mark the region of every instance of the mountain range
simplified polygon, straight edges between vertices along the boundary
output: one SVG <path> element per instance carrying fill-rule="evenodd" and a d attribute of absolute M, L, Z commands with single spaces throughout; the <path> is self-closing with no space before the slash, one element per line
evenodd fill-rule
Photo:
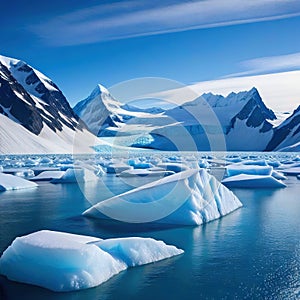
<path fill-rule="evenodd" d="M 216 150 L 243 151 L 300 151 L 300 105 L 294 112 L 281 122 L 277 119 L 277 115 L 265 105 L 257 89 L 230 94 L 226 97 L 209 93 L 171 109 L 164 110 L 158 107 L 148 108 L 139 108 L 128 104 L 124 104 L 113 98 L 107 89 L 101 85 L 97 86 L 87 98 L 79 102 L 72 109 L 63 93 L 53 81 L 43 74 L 23 61 L 6 57 L 0 55 L 0 153 L 72 153 L 74 144 L 74 137 L 76 137 L 76 151 L 83 152 L 93 151 L 93 146 L 101 143 L 105 140 L 113 137 L 115 145 L 157 149 L 162 150 L 197 150 L 201 151 Z"/>

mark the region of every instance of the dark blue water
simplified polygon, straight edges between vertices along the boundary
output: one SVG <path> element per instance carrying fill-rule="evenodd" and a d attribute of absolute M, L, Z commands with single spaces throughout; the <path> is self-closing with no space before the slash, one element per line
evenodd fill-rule
<path fill-rule="evenodd" d="M 104 238 L 128 236 L 154 237 L 186 250 L 184 255 L 144 266 L 130 269 L 121 273 L 98 287 L 77 292 L 65 293 L 55 293 L 38 287 L 11 282 L 0 276 L 0 299 L 56 299 L 60 300 L 103 299 L 300 299 L 300 181 L 295 177 L 288 177 L 287 188 L 274 190 L 268 189 L 255 190 L 245 189 L 234 189 L 235 193 L 243 203 L 244 207 L 221 219 L 199 227 L 181 227 L 158 228 L 154 226 L 131 225 L 127 227 L 123 224 L 80 217 L 81 212 L 90 206 L 83 195 L 80 188 L 75 184 L 54 185 L 49 183 L 42 183 L 38 189 L 23 191 L 4 192 L 0 194 L 0 254 L 6 249 L 15 237 L 43 229 L 49 229 L 96 236 Z M 105 179 L 105 183 L 116 191 L 121 192 L 127 189 L 118 178 L 111 176 Z M 101 187 L 96 188 L 87 184 L 86 189 L 92 197 L 100 199 L 107 197 L 101 191 Z"/>

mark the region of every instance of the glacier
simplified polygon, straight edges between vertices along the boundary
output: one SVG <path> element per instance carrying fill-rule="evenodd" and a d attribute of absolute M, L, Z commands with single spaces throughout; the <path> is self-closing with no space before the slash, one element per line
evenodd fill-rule
<path fill-rule="evenodd" d="M 146 223 L 151 222 L 165 224 L 190 225 L 199 225 L 220 218 L 242 206 L 242 204 L 237 197 L 214 177 L 209 174 L 205 169 L 189 169 L 133 189 L 127 192 L 105 200 L 94 205 L 83 213 L 83 215 L 96 218 L 111 219 L 131 223 Z"/>
<path fill-rule="evenodd" d="M 150 263 L 182 254 L 183 250 L 176 248 L 175 246 L 167 245 L 162 241 L 158 241 L 151 238 L 120 238 L 103 240 L 99 238 L 60 232 L 46 230 L 42 230 L 28 235 L 16 238 L 12 243 L 4 252 L 0 259 L 0 273 L 9 279 L 15 281 L 40 286 L 58 292 L 64 292 L 85 289 L 97 286 L 129 267 L 133 267 Z"/>

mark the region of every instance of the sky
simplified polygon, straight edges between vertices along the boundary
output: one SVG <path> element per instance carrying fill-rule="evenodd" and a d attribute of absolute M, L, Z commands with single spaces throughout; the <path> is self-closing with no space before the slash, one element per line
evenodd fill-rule
<path fill-rule="evenodd" d="M 226 93 L 237 80 L 245 84 L 239 84 L 240 89 L 247 89 L 250 83 L 260 83 L 259 91 L 263 93 L 270 107 L 275 110 L 291 110 L 300 104 L 300 94 L 297 100 L 299 73 L 294 71 L 300 70 L 300 41 L 299 37 L 300 19 L 300 0 L 254 0 L 250 1 L 238 0 L 212 0 L 190 1 L 169 0 L 87 1 L 72 0 L 30 1 L 15 0 L 2 2 L 0 23 L 1 43 L 1 54 L 23 60 L 49 77 L 58 85 L 72 105 L 87 97 L 94 88 L 99 83 L 109 88 L 122 82 L 142 77 L 162 77 L 188 85 L 201 82 L 201 91 L 217 91 Z M 272 84 L 281 90 L 274 96 L 274 92 L 265 92 L 272 90 Z M 222 90 L 215 85 L 227 83 L 227 88 Z M 267 75 L 265 85 L 261 82 L 261 75 Z M 290 83 L 287 88 L 286 82 Z"/>

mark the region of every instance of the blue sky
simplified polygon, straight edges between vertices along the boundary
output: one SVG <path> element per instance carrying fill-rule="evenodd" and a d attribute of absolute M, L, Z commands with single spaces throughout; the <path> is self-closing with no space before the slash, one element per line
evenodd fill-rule
<path fill-rule="evenodd" d="M 33 0 L 29 2 L 21 1 L 7 1 L 1 4 L 0 30 L 1 34 L 1 54 L 23 60 L 47 75 L 60 87 L 72 104 L 86 97 L 98 82 L 109 87 L 122 81 L 142 77 L 164 77 L 179 81 L 185 84 L 222 78 L 273 73 L 300 69 L 300 41 L 299 37 L 300 19 L 300 0 L 229 0 L 183 1 L 173 0 L 159 1 L 155 0 L 139 1 L 69 1 L 65 0 L 39 1 Z"/>

